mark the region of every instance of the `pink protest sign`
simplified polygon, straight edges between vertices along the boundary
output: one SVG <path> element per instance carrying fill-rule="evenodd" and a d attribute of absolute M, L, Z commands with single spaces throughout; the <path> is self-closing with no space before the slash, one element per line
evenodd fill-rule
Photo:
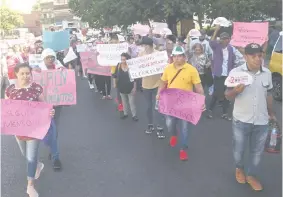
<path fill-rule="evenodd" d="M 169 88 L 164 90 L 160 93 L 159 108 L 159 112 L 163 114 L 168 115 L 182 119 L 192 123 L 192 124 L 196 125 L 200 119 L 202 113 L 202 109 L 205 102 L 205 98 L 204 96 L 190 91 L 186 91 L 178 89 Z"/>
<path fill-rule="evenodd" d="M 233 35 L 230 44 L 234 46 L 244 47 L 248 44 L 252 43 L 256 43 L 262 45 L 267 41 L 268 37 L 268 22 L 259 23 L 253 22 L 255 23 L 234 22 L 233 25 Z"/>
<path fill-rule="evenodd" d="M 64 69 L 65 70 L 60 70 L 56 69 L 58 70 L 51 70 L 41 71 L 40 73 L 34 72 L 33 73 L 33 79 L 34 81 L 42 86 L 44 90 L 44 93 L 45 101 L 53 105 L 75 105 L 76 103 L 76 85 L 75 74 L 74 70 Z"/>
<path fill-rule="evenodd" d="M 111 76 L 111 67 L 105 66 L 100 66 L 97 60 L 97 55 L 99 54 L 95 51 L 89 51 L 87 52 L 82 52 L 80 53 L 81 61 L 83 69 L 86 69 L 87 67 L 87 72 L 91 74 L 101 75 L 106 76 Z"/>
<path fill-rule="evenodd" d="M 47 133 L 50 126 L 51 119 L 50 112 L 51 108 L 52 110 L 52 105 L 42 102 L 25 101 L 19 100 L 1 99 L 1 134 L 8 135 L 22 136 L 34 138 L 39 139 L 43 139 Z"/>

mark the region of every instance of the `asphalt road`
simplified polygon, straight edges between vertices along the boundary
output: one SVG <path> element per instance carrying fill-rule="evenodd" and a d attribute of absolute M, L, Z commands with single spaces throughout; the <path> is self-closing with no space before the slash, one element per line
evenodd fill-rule
<path fill-rule="evenodd" d="M 186 163 L 179 161 L 177 149 L 172 149 L 168 144 L 168 138 L 160 141 L 154 134 L 146 135 L 143 131 L 146 126 L 145 103 L 143 96 L 140 92 L 137 99 L 138 107 L 138 114 L 140 121 L 136 123 L 130 119 L 120 120 L 116 111 L 113 101 L 101 101 L 97 93 L 89 89 L 86 80 L 78 80 L 78 105 L 70 107 L 66 107 L 62 111 L 59 128 L 59 145 L 63 168 L 62 172 L 53 172 L 48 156 L 48 149 L 42 144 L 40 148 L 40 159 L 46 164 L 40 179 L 35 183 L 41 197 L 109 197 L 113 196 L 122 197 L 168 197 L 177 196 L 200 197 L 281 197 L 282 175 L 282 155 L 264 153 L 260 167 L 259 177 L 265 187 L 264 191 L 257 193 L 252 191 L 248 185 L 240 185 L 235 182 L 231 142 L 231 123 L 216 117 L 212 120 L 202 119 L 190 136 L 189 151 L 189 159 Z M 25 197 L 26 181 L 25 161 L 21 154 L 13 136 L 2 136 L 1 184 L 2 188 L 2 197 Z M 274 108 L 279 115 L 277 119 L 281 120 L 282 108 L 280 103 L 275 103 Z M 221 107 L 217 112 L 220 116 Z"/>

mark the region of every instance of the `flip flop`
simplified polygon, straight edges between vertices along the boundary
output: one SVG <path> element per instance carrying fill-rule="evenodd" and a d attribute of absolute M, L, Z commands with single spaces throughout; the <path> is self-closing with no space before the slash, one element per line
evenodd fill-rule
<path fill-rule="evenodd" d="M 42 171 L 44 167 L 44 164 L 40 162 L 38 162 L 37 168 L 35 176 L 35 179 L 38 179 L 39 178 Z"/>

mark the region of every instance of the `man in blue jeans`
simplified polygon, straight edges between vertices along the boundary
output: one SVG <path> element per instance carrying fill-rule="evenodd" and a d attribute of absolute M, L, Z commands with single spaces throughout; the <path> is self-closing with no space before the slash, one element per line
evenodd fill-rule
<path fill-rule="evenodd" d="M 164 70 L 161 80 L 156 99 L 159 99 L 159 95 L 162 90 L 166 88 L 171 88 L 180 89 L 186 91 L 193 91 L 195 88 L 195 92 L 203 95 L 204 93 L 200 78 L 197 69 L 191 65 L 186 62 L 185 52 L 184 48 L 180 46 L 176 46 L 172 52 L 173 59 L 173 63 L 168 65 Z M 184 120 L 179 119 L 179 118 L 167 115 L 166 118 L 166 124 L 169 132 L 171 133 L 170 144 L 171 147 L 175 147 L 178 142 L 178 138 L 179 136 L 180 142 L 180 150 L 179 154 L 180 160 L 184 161 L 188 160 L 187 150 L 188 146 L 188 138 L 189 134 L 193 127 L 192 124 Z M 181 124 L 179 135 L 177 137 L 177 132 L 176 128 L 179 121 Z"/>
<path fill-rule="evenodd" d="M 268 125 L 269 119 L 276 119 L 272 109 L 272 102 L 273 100 L 271 92 L 273 87 L 272 82 L 272 76 L 270 71 L 262 66 L 263 56 L 262 46 L 254 43 L 247 45 L 245 48 L 245 55 L 246 63 L 232 70 L 229 75 L 232 75 L 237 72 L 242 72 L 250 74 L 253 78 L 253 82 L 249 85 L 240 84 L 233 88 L 228 88 L 225 93 L 226 98 L 230 100 L 235 99 L 233 114 L 233 121 L 232 125 L 233 131 L 233 152 L 236 168 L 235 175 L 237 182 L 243 184 L 248 182 L 254 191 L 261 191 L 263 188 L 260 182 L 256 177 L 257 168 L 261 159 L 261 155 L 264 149 L 265 143 L 268 133 Z M 244 161 L 245 141 L 249 138 L 249 152 L 248 165 L 244 167 Z"/>

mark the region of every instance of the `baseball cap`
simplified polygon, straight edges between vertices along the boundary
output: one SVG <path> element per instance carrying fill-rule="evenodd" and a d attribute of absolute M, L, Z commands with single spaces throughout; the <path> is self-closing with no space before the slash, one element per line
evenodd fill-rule
<path fill-rule="evenodd" d="M 172 55 L 180 55 L 185 54 L 185 49 L 183 47 L 179 46 L 175 46 L 172 52 Z"/>
<path fill-rule="evenodd" d="M 223 39 L 221 40 L 226 39 L 230 39 L 230 34 L 226 32 L 224 32 L 220 34 L 220 39 Z"/>
<path fill-rule="evenodd" d="M 254 54 L 263 52 L 263 51 L 262 47 L 258 44 L 254 43 L 249 43 L 251 44 L 246 45 L 245 50 L 245 54 L 252 55 Z"/>
<path fill-rule="evenodd" d="M 41 54 L 42 59 L 44 59 L 49 56 L 51 56 L 56 57 L 56 53 L 51 49 L 49 48 L 47 48 L 43 50 L 42 55 Z"/>
<path fill-rule="evenodd" d="M 152 46 L 153 44 L 153 40 L 150 38 L 145 36 L 144 38 L 143 36 L 140 44 L 143 45 L 148 45 Z"/>

